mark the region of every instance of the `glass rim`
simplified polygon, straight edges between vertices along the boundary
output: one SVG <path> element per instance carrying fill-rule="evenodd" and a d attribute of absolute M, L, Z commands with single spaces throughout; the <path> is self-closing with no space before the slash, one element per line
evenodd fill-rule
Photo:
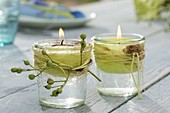
<path fill-rule="evenodd" d="M 33 42 L 32 48 L 33 50 L 38 49 L 51 49 L 49 50 L 56 49 L 67 49 L 68 48 L 73 49 L 77 48 L 78 50 L 80 48 L 80 44 L 78 44 L 82 41 L 79 39 L 65 39 L 63 40 L 67 42 L 62 45 L 60 45 L 60 44 L 62 40 L 60 39 L 46 39 L 44 40 L 40 40 L 34 43 Z M 90 47 L 90 43 L 88 42 L 85 43 L 88 44 Z M 58 44 L 56 46 L 54 45 L 53 47 L 53 44 Z M 69 45 L 66 45 L 67 44 Z"/>
<path fill-rule="evenodd" d="M 91 39 L 94 41 L 107 44 L 116 44 L 120 42 L 122 42 L 119 44 L 126 44 L 138 42 L 145 41 L 145 37 L 139 34 L 133 33 L 122 33 L 122 38 L 130 38 L 130 40 L 119 40 L 115 41 L 115 40 L 111 42 L 109 41 L 104 40 L 107 39 L 104 37 L 107 37 L 112 36 L 109 38 L 117 38 L 117 33 L 106 33 L 104 34 L 98 34 L 92 37 Z M 132 37 L 134 38 L 131 38 Z"/>

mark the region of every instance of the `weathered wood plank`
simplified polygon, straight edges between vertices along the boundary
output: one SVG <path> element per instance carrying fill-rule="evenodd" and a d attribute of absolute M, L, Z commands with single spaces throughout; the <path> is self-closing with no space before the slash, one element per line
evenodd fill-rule
<path fill-rule="evenodd" d="M 116 110 L 112 112 L 115 113 L 121 113 L 125 112 L 136 113 L 169 113 L 170 111 L 170 87 L 169 89 L 170 83 L 170 74 L 169 76 L 159 82 L 150 88 L 150 89 L 143 93 L 143 100 L 139 101 L 136 97 L 132 100 L 130 100 L 130 101 L 119 108 Z"/>
<path fill-rule="evenodd" d="M 29 82 L 29 81 L 26 76 L 24 76 L 25 74 L 20 75 L 22 76 L 18 76 L 16 75 L 11 73 L 10 70 L 11 68 L 15 66 L 16 67 L 23 66 L 22 60 L 25 59 L 31 59 L 27 57 L 30 55 L 27 55 L 27 56 L 16 48 L 11 46 L 12 51 L 9 51 L 9 53 L 3 55 L 6 57 L 1 57 L 2 59 L 0 61 L 1 61 L 0 68 L 0 90 L 1 88 L 0 94 L 0 98 L 5 97 L 3 96 L 9 95 L 9 94 L 17 91 L 23 88 L 23 87 L 27 87 L 33 83 Z M 7 51 L 6 49 L 5 51 Z M 30 53 L 29 51 L 28 53 Z"/>

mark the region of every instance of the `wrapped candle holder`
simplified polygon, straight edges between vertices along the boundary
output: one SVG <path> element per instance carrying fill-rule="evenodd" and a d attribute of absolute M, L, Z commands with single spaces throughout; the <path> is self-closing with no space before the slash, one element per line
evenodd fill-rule
<path fill-rule="evenodd" d="M 33 65 L 27 60 L 23 60 L 25 66 L 27 66 L 30 68 L 25 68 L 17 67 L 11 68 L 11 72 L 21 74 L 19 73 L 31 71 L 30 72 L 28 76 L 30 80 L 32 80 L 36 78 L 38 78 L 38 88 L 39 98 L 40 104 L 45 106 L 59 108 L 70 108 L 79 106 L 83 104 L 84 104 L 85 99 L 86 95 L 86 80 L 87 72 L 94 76 L 97 80 L 101 82 L 101 80 L 92 72 L 88 69 L 88 68 L 92 61 L 91 59 L 91 55 L 92 45 L 89 43 L 85 41 L 86 37 L 85 33 L 80 35 L 81 40 L 75 39 L 64 39 L 64 32 L 61 27 L 59 30 L 59 38 L 58 40 L 52 39 L 54 40 L 45 40 L 34 43 L 32 47 L 34 54 L 34 65 Z M 35 74 L 33 73 L 38 72 Z"/>
<path fill-rule="evenodd" d="M 91 51 L 92 47 L 90 43 L 86 43 L 86 46 L 82 52 L 82 54 L 80 54 L 81 46 L 80 41 L 71 39 L 69 40 L 64 40 L 61 45 L 61 40 L 46 40 L 35 43 L 32 48 L 33 48 L 34 54 L 34 67 L 40 69 L 44 69 L 44 65 L 46 67 L 45 69 L 38 78 L 39 98 L 40 104 L 51 107 L 62 108 L 69 108 L 79 106 L 83 104 L 84 104 L 86 93 L 86 79 L 88 68 L 90 64 L 91 60 Z M 81 60 L 81 55 L 83 56 Z M 49 63 L 52 62 L 54 63 Z"/>
<path fill-rule="evenodd" d="M 123 34 L 119 36 L 120 35 L 114 34 L 101 34 L 93 37 L 94 49 L 94 56 L 97 69 L 97 76 L 98 74 L 102 81 L 101 83 L 97 82 L 97 89 L 100 94 L 108 96 L 126 96 L 124 97 L 130 96 L 138 92 L 138 96 L 141 100 L 141 95 L 140 90 L 142 87 L 143 73 L 143 69 L 144 55 L 145 57 L 144 50 L 144 46 L 145 38 L 142 36 L 138 34 Z"/>

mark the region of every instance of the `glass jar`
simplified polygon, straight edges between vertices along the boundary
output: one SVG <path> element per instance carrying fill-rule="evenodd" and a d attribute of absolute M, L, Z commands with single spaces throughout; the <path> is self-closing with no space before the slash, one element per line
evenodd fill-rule
<path fill-rule="evenodd" d="M 41 41 L 33 45 L 34 57 L 34 67 L 42 68 L 49 59 L 56 63 L 57 66 L 46 69 L 38 78 L 39 98 L 40 104 L 46 106 L 58 108 L 70 108 L 82 105 L 85 101 L 86 93 L 86 87 L 87 81 L 86 76 L 87 78 L 87 72 L 89 64 L 91 61 L 91 51 L 92 47 L 91 44 L 87 43 L 85 48 L 82 54 L 82 64 L 80 64 L 81 59 L 80 56 L 80 41 L 76 40 L 66 40 L 64 44 L 62 45 L 61 45 L 59 40 L 44 40 L 46 41 Z M 52 88 L 48 89 L 46 87 L 48 84 L 48 79 L 51 79 L 56 82 L 52 85 Z M 62 93 L 56 96 L 53 95 L 53 92 L 59 88 L 62 88 Z M 42 54 L 42 50 L 46 51 L 47 56 Z M 83 65 L 84 67 L 82 68 L 79 67 Z"/>
<path fill-rule="evenodd" d="M 94 57 L 97 70 L 97 75 L 101 78 L 102 82 L 98 82 L 97 85 L 97 89 L 100 94 L 108 96 L 130 96 L 137 92 L 139 92 L 142 87 L 143 76 L 143 72 L 144 52 L 144 45 L 145 39 L 143 36 L 136 34 L 122 34 L 122 38 L 117 38 L 117 34 L 101 34 L 93 37 L 94 51 Z"/>
<path fill-rule="evenodd" d="M 9 45 L 7 44 L 12 44 L 14 40 L 17 30 L 18 26 L 19 10 L 19 0 L 1 0 L 0 3 L 0 46 Z"/>
<path fill-rule="evenodd" d="M 67 78 L 63 77 L 59 77 L 51 76 L 51 75 L 46 73 L 42 73 L 38 80 L 38 88 L 39 88 L 38 92 L 40 104 L 45 106 L 59 108 L 70 108 L 79 106 L 84 104 L 86 96 L 86 91 L 87 79 L 87 72 L 86 72 L 81 75 L 73 75 L 73 77 L 70 77 L 67 83 L 62 90 L 63 90 L 61 94 L 56 97 L 51 96 L 51 94 L 54 89 L 46 90 L 48 89 L 44 88 L 45 85 L 46 87 L 48 78 L 50 78 L 56 81 L 63 81 Z M 61 85 L 61 83 L 56 84 L 59 85 Z"/>

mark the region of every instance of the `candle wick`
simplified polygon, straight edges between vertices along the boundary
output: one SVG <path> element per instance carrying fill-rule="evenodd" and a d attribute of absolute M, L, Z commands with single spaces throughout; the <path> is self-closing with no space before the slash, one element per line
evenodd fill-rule
<path fill-rule="evenodd" d="M 63 45 L 64 40 L 62 40 L 60 44 L 61 45 Z"/>

